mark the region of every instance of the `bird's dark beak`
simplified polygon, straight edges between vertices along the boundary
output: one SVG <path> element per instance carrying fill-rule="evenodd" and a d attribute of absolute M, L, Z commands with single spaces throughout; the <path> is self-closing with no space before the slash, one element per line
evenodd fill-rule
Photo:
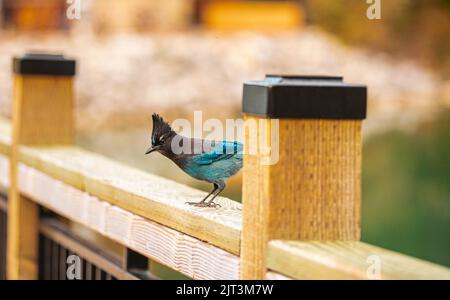
<path fill-rule="evenodd" d="M 157 150 L 157 147 L 150 146 L 145 153 L 145 154 L 149 154 L 154 151 Z"/>

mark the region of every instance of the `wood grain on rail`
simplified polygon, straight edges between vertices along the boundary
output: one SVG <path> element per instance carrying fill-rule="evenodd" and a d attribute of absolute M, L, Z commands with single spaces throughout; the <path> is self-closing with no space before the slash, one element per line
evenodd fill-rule
<path fill-rule="evenodd" d="M 41 205 L 71 220 L 82 224 L 119 243 L 190 277 L 196 279 L 239 279 L 239 257 L 208 243 L 144 218 L 104 201 L 99 200 L 98 198 L 55 179 L 39 171 L 22 164 L 19 168 L 20 188 L 21 193 L 32 199 Z"/>
<path fill-rule="evenodd" d="M 330 241 L 318 242 L 284 241 L 276 240 L 269 243 L 267 262 L 268 269 L 275 271 L 296 279 L 450 279 L 450 269 L 445 267 L 374 246 L 361 242 Z"/>
<path fill-rule="evenodd" d="M 21 147 L 19 158 L 21 162 L 76 188 L 97 197 L 132 213 L 157 222 L 210 243 L 235 254 L 239 253 L 241 222 L 241 204 L 222 197 L 218 197 L 218 201 L 223 207 L 219 209 L 211 208 L 198 208 L 184 204 L 188 201 L 195 201 L 204 197 L 206 193 L 181 184 L 132 168 L 96 154 L 71 146 L 62 146 L 60 147 Z"/>

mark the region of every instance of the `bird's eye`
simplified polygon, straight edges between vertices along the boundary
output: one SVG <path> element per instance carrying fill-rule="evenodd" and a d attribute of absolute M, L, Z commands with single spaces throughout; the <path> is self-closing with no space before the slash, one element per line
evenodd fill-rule
<path fill-rule="evenodd" d="M 166 135 L 162 135 L 159 139 L 158 143 L 161 144 L 163 144 L 164 143 L 166 139 Z"/>

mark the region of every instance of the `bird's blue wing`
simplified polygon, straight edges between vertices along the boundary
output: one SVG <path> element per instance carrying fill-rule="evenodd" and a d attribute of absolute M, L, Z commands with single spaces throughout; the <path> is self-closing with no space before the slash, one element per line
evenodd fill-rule
<path fill-rule="evenodd" d="M 198 155 L 193 158 L 194 162 L 200 165 L 207 165 L 217 161 L 227 159 L 237 155 L 238 156 L 242 157 L 243 146 L 241 143 L 234 141 L 235 142 L 226 141 L 221 142 L 210 151 L 203 153 Z"/>

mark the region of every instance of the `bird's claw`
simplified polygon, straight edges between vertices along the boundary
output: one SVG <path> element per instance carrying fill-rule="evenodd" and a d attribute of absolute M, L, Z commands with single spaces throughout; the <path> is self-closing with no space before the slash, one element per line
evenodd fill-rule
<path fill-rule="evenodd" d="M 207 207 L 220 208 L 221 206 L 220 204 L 212 202 L 184 202 L 187 204 L 197 207 Z"/>

